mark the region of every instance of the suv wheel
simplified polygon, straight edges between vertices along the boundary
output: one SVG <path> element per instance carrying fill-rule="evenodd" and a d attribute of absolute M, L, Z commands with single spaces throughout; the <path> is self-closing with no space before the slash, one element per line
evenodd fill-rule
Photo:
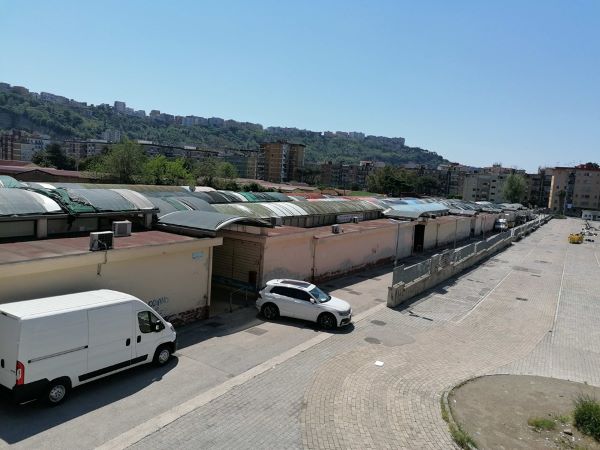
<path fill-rule="evenodd" d="M 330 330 L 336 327 L 337 323 L 335 317 L 330 313 L 322 313 L 318 318 L 317 322 L 320 327 L 326 330 Z"/>
<path fill-rule="evenodd" d="M 263 306 L 262 311 L 263 316 L 268 320 L 276 320 L 279 316 L 280 315 L 278 307 L 272 303 L 268 303 Z"/>

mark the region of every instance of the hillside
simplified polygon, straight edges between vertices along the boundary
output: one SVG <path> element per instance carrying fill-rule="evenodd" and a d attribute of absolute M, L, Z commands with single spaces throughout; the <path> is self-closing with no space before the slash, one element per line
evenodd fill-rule
<path fill-rule="evenodd" d="M 419 148 L 404 146 L 404 139 L 370 136 L 323 135 L 322 133 L 292 128 L 264 128 L 260 125 L 244 122 L 226 121 L 223 126 L 200 125 L 188 126 L 178 125 L 149 117 L 141 117 L 117 113 L 110 105 L 86 106 L 71 104 L 65 105 L 38 99 L 34 95 L 7 90 L 0 93 L 0 130 L 13 128 L 49 134 L 55 139 L 78 138 L 98 138 L 107 129 L 119 130 L 130 139 L 143 139 L 170 145 L 191 145 L 206 149 L 221 149 L 228 148 L 257 149 L 259 144 L 266 141 L 281 140 L 306 144 L 306 161 L 315 162 L 327 161 L 354 162 L 361 160 L 375 160 L 393 164 L 416 163 L 432 167 L 447 161 L 437 153 Z"/>

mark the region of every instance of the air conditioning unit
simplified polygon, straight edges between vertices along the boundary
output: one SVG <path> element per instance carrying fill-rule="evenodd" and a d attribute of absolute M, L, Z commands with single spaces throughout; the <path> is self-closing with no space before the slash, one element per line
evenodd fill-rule
<path fill-rule="evenodd" d="M 114 221 L 112 224 L 112 231 L 114 235 L 114 237 L 119 237 L 130 236 L 131 234 L 132 224 L 130 221 L 124 220 L 126 221 Z"/>
<path fill-rule="evenodd" d="M 96 232 L 90 233 L 90 251 L 108 250 L 113 248 L 113 231 L 105 231 L 103 232 Z"/>
<path fill-rule="evenodd" d="M 342 230 L 342 229 L 341 225 L 337 224 L 333 224 L 331 229 L 332 233 L 337 234 L 339 234 Z"/>
<path fill-rule="evenodd" d="M 360 221 L 358 216 L 353 216 L 351 220 L 352 223 L 359 223 L 359 221 Z"/>
<path fill-rule="evenodd" d="M 283 224 L 282 218 L 280 217 L 271 217 L 270 220 L 270 222 L 272 226 L 282 226 Z"/>

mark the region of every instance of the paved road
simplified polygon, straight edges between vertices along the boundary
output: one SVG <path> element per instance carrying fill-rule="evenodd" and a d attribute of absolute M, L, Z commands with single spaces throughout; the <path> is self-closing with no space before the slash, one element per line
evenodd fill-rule
<path fill-rule="evenodd" d="M 300 321 L 264 323 L 249 309 L 184 329 L 180 334 L 183 347 L 178 357 L 167 369 L 136 369 L 75 391 L 71 402 L 52 410 L 33 405 L 16 408 L 0 402 L 0 440 L 17 448 L 93 448 L 104 443 L 111 448 L 133 441 L 138 448 L 450 448 L 452 443 L 439 413 L 440 393 L 466 378 L 487 373 L 526 373 L 562 377 L 599 385 L 600 369 L 597 346 L 599 341 L 598 244 L 566 245 L 566 234 L 579 228 L 580 220 L 556 220 L 468 273 L 441 286 L 405 307 L 394 310 L 382 307 L 392 275 L 388 273 L 367 273 L 330 283 L 333 293 L 349 300 L 356 311 L 373 313 L 342 333 L 325 334 Z M 143 427 L 164 421 L 157 433 Z"/>
<path fill-rule="evenodd" d="M 556 220 L 475 269 L 425 295 L 410 306 L 395 310 L 385 308 L 359 323 L 351 333 L 335 335 L 183 416 L 137 443 L 134 448 L 167 448 L 175 446 L 187 448 L 452 448 L 452 443 L 439 411 L 439 400 L 443 391 L 472 376 L 498 372 L 547 374 L 599 384 L 600 365 L 597 351 L 599 315 L 597 291 L 600 286 L 597 244 L 570 245 L 565 242 L 568 233 L 579 228 L 580 220 Z M 376 360 L 385 363 L 380 367 L 375 364 Z"/>

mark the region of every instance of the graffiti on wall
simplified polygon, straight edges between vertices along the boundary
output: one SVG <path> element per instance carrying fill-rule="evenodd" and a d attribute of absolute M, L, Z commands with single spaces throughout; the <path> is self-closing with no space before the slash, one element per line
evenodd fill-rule
<path fill-rule="evenodd" d="M 166 296 L 162 296 L 148 301 L 148 305 L 158 312 L 159 314 L 164 315 L 165 313 L 165 308 L 167 304 L 168 306 L 169 300 L 170 299 Z"/>

